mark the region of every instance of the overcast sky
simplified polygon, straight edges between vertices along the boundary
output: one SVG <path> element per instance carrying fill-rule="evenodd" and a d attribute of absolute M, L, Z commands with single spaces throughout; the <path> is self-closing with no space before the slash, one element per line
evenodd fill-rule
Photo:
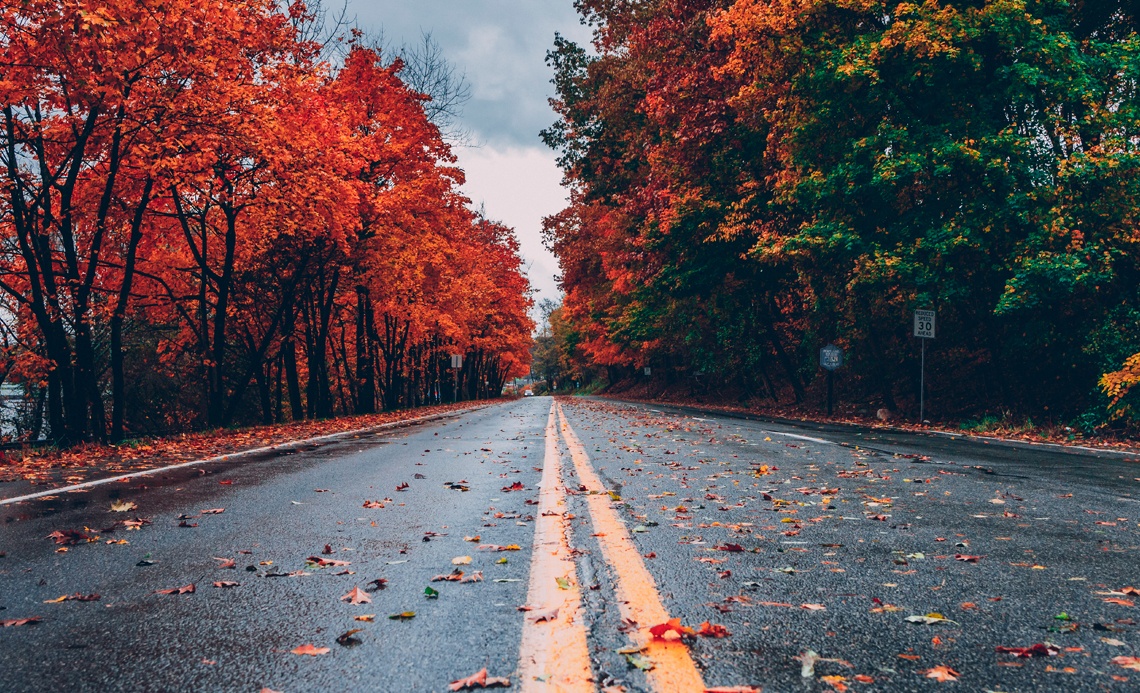
<path fill-rule="evenodd" d="M 506 223 L 516 230 L 537 300 L 558 297 L 555 275 L 559 272 L 555 258 L 541 246 L 541 218 L 563 208 L 567 193 L 560 187 L 561 173 L 554 163 L 555 155 L 539 140 L 539 132 L 556 119 L 546 100 L 553 95 L 552 73 L 543 60 L 556 32 L 585 44 L 589 38 L 589 29 L 581 25 L 570 0 L 348 0 L 349 13 L 355 15 L 359 26 L 372 34 L 382 31 L 386 44 L 417 44 L 423 32 L 430 32 L 448 59 L 466 76 L 471 88 L 471 98 L 464 108 L 461 125 L 470 133 L 470 145 L 455 150 L 468 179 L 464 190 L 477 206 L 483 203 L 488 217 Z M 325 0 L 331 7 L 337 0 Z"/>

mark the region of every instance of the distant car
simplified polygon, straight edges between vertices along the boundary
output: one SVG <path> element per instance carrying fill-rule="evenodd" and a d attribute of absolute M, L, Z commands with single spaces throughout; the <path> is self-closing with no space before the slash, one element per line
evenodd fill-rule
<path fill-rule="evenodd" d="M 524 391 L 524 397 L 528 397 L 533 396 L 533 391 L 529 389 L 528 389 Z"/>

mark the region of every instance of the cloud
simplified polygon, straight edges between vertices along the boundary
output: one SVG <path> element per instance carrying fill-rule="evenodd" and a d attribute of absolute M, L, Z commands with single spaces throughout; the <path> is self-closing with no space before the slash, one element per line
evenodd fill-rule
<path fill-rule="evenodd" d="M 567 202 L 567 191 L 560 186 L 561 172 L 556 165 L 554 152 L 539 146 L 523 147 L 489 145 L 481 147 L 463 147 L 456 150 L 460 166 L 465 170 L 467 181 L 463 189 L 477 207 L 483 204 L 487 216 L 513 227 L 519 240 L 521 253 L 529 267 L 528 274 L 536 291 L 536 301 L 545 298 L 558 299 L 558 292 L 555 275 L 558 270 L 557 259 L 541 244 L 541 218 L 559 212 Z"/>
<path fill-rule="evenodd" d="M 484 204 L 488 216 L 515 228 L 537 301 L 543 298 L 558 299 L 556 258 L 541 245 L 541 219 L 564 208 L 566 198 L 554 153 L 540 143 L 539 132 L 557 119 L 547 101 L 553 95 L 552 72 L 545 62 L 545 54 L 553 45 L 555 32 L 584 44 L 590 40 L 589 29 L 581 25 L 570 0 L 349 0 L 348 13 L 356 15 L 359 26 L 377 35 L 381 31 L 386 42 L 394 46 L 418 43 L 423 33 L 431 33 L 443 53 L 468 80 L 473 94 L 458 125 L 470 133 L 475 147 L 462 147 L 455 150 L 468 181 L 464 190 L 477 206 Z M 324 0 L 332 6 L 337 0 Z"/>

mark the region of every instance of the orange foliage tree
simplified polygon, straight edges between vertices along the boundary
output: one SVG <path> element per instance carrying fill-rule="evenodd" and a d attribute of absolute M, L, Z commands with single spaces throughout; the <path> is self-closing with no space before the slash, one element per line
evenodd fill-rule
<path fill-rule="evenodd" d="M 355 44 L 340 65 L 327 64 L 308 27 L 315 19 L 300 1 L 283 8 L 271 0 L 65 2 L 31 0 L 0 6 L 3 197 L 0 207 L 3 375 L 21 387 L 29 403 L 23 434 L 64 444 L 155 432 L 368 412 L 456 396 L 490 396 L 527 367 L 529 291 L 511 232 L 476 215 L 458 190 L 463 178 L 443 137 L 427 115 L 428 96 L 409 89 L 399 77 L 403 65 Z M 448 353 L 468 353 L 461 393 L 453 393 L 444 374 Z"/>

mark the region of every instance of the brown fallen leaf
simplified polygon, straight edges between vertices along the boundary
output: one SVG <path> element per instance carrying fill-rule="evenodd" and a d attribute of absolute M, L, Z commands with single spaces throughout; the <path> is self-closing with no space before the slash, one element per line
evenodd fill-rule
<path fill-rule="evenodd" d="M 496 686 L 509 687 L 510 685 L 509 678 L 497 677 L 492 677 L 488 676 L 487 668 L 483 668 L 478 672 L 470 676 L 453 681 L 449 685 L 449 691 L 457 691 L 467 689 L 498 687 Z"/>
<path fill-rule="evenodd" d="M 452 573 L 437 575 L 431 578 L 431 581 L 446 581 L 461 582 L 464 576 L 464 571 L 456 569 Z"/>
<path fill-rule="evenodd" d="M 57 545 L 73 545 L 85 542 L 90 542 L 96 540 L 92 537 L 77 530 L 64 529 L 66 530 L 55 530 L 46 537 L 53 539 Z"/>
<path fill-rule="evenodd" d="M 799 605 L 804 609 L 812 611 L 819 611 L 826 610 L 826 606 L 821 604 L 809 603 L 806 603 Z"/>
<path fill-rule="evenodd" d="M 137 508 L 137 506 L 134 502 L 118 500 L 120 501 L 113 501 L 110 507 L 110 512 L 128 512 Z"/>
<path fill-rule="evenodd" d="M 998 646 L 995 648 L 997 652 L 1013 654 L 1017 657 L 1024 658 L 1048 656 L 1056 656 L 1060 654 L 1060 649 L 1048 643 L 1037 643 L 1027 647 L 1014 647 Z"/>
<path fill-rule="evenodd" d="M 369 603 L 372 601 L 368 594 L 358 587 L 354 587 L 351 591 L 344 595 L 339 599 L 342 601 L 348 601 L 354 605 Z"/>
<path fill-rule="evenodd" d="M 324 647 L 317 647 L 311 644 L 306 644 L 290 650 L 292 653 L 298 655 L 304 655 L 315 656 L 327 654 L 330 650 L 330 648 Z"/>
<path fill-rule="evenodd" d="M 200 514 L 206 515 L 207 514 L 222 514 L 225 510 L 225 508 L 214 508 L 212 509 L 204 509 L 200 511 Z"/>
<path fill-rule="evenodd" d="M 364 508 L 372 509 L 381 508 L 381 509 L 385 507 L 384 503 L 378 501 L 370 500 L 366 500 L 363 505 Z"/>
<path fill-rule="evenodd" d="M 231 588 L 239 586 L 240 583 L 233 581 L 215 581 L 212 583 L 214 588 Z"/>
<path fill-rule="evenodd" d="M 923 671 L 927 678 L 935 679 L 940 682 L 957 681 L 960 674 L 956 671 L 944 665 L 939 665 L 928 670 Z"/>
<path fill-rule="evenodd" d="M 220 569 L 232 569 L 236 568 L 236 561 L 230 558 L 216 557 L 211 557 L 215 560 L 220 562 L 216 567 Z"/>
<path fill-rule="evenodd" d="M 332 559 L 327 559 L 316 556 L 311 556 L 306 559 L 306 562 L 311 563 L 319 567 L 342 567 L 351 565 L 351 562 Z"/>
<path fill-rule="evenodd" d="M 364 631 L 360 628 L 354 628 L 342 634 L 336 638 L 337 645 L 338 644 L 345 647 L 351 647 L 363 643 L 360 639 L 353 637 L 355 634 Z"/>
<path fill-rule="evenodd" d="M 156 590 L 155 594 L 187 594 L 195 592 L 195 585 L 192 583 L 181 587 L 168 589 Z"/>
<path fill-rule="evenodd" d="M 955 560 L 972 563 L 977 563 L 983 556 L 977 555 L 954 554 Z"/>
<path fill-rule="evenodd" d="M 1135 602 L 1132 600 L 1121 598 L 1106 598 L 1102 601 L 1109 603 L 1129 607 L 1135 606 Z"/>
<path fill-rule="evenodd" d="M 0 626 L 5 627 L 10 627 L 34 624 L 41 622 L 41 617 L 37 616 L 14 619 L 0 620 Z"/>

